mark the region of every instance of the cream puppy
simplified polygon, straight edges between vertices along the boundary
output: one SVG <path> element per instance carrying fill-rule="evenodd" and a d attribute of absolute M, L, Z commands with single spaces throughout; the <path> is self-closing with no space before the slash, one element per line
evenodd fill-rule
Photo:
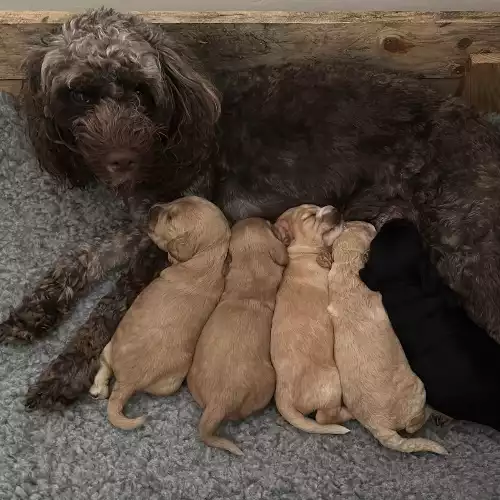
<path fill-rule="evenodd" d="M 167 252 L 173 265 L 165 269 L 136 299 L 120 323 L 112 339 L 103 350 L 101 357 L 101 366 L 90 392 L 94 397 L 107 398 L 109 390 L 108 386 L 110 378 L 113 374 L 116 380 L 108 403 L 108 418 L 114 426 L 124 429 L 132 429 L 145 422 L 143 417 L 129 419 L 123 415 L 123 408 L 127 400 L 137 391 L 144 391 L 154 395 L 168 396 L 178 390 L 190 368 L 197 341 L 203 327 L 216 306 L 224 287 L 224 272 L 230 236 L 229 224 L 220 210 L 210 202 L 201 198 L 189 196 L 167 204 L 157 205 L 150 212 L 150 236 L 161 249 Z"/>
<path fill-rule="evenodd" d="M 396 432 L 403 429 L 412 434 L 423 426 L 428 416 L 425 407 L 426 395 L 423 383 L 411 370 L 399 341 L 393 330 L 382 304 L 380 294 L 369 290 L 359 278 L 359 271 L 363 266 L 370 244 L 376 233 L 373 225 L 363 222 L 349 222 L 340 236 L 333 244 L 333 263 L 329 277 L 330 303 L 328 310 L 332 316 L 335 334 L 335 358 L 339 370 L 343 394 L 343 401 L 348 411 L 386 447 L 403 452 L 429 451 L 440 454 L 448 453 L 442 446 L 430 440 L 421 438 L 404 439 Z"/>
<path fill-rule="evenodd" d="M 271 337 L 271 358 L 276 371 L 277 381 L 275 398 L 278 411 L 289 423 L 302 430 L 313 433 L 332 434 L 344 434 L 349 432 L 347 428 L 333 423 L 340 419 L 341 401 L 341 385 L 333 354 L 334 341 L 332 324 L 327 311 L 328 301 L 328 275 L 331 263 L 330 246 L 343 229 L 339 212 L 330 206 L 303 205 L 287 211 L 278 218 L 275 227 L 282 239 L 288 246 L 289 263 L 284 273 L 277 297 Z M 316 410 L 316 421 L 304 416 Z"/>
<path fill-rule="evenodd" d="M 188 386 L 195 400 L 204 410 L 199 426 L 200 437 L 207 445 L 224 449 L 241 456 L 242 452 L 232 441 L 215 435 L 216 430 L 224 419 L 241 420 L 268 405 L 275 391 L 275 374 L 270 357 L 270 342 L 271 326 L 277 290 L 288 258 L 285 246 L 276 238 L 269 222 L 257 217 L 239 221 L 233 228 L 230 244 L 230 265 L 224 292 L 219 303 L 204 328 L 197 345 L 193 362 L 187 378 Z"/>

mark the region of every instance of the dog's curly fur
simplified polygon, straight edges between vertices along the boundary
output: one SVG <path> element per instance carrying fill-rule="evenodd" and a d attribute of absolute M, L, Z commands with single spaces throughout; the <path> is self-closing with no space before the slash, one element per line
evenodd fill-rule
<path fill-rule="evenodd" d="M 138 219 L 152 202 L 169 200 L 184 194 L 197 194 L 214 200 L 232 220 L 253 216 L 274 218 L 287 209 L 303 203 L 332 204 L 343 208 L 345 217 L 379 223 L 396 215 L 413 219 L 434 251 L 433 257 L 446 281 L 462 296 L 470 314 L 500 340 L 500 209 L 500 136 L 495 128 L 458 100 L 443 98 L 412 78 L 376 70 L 357 63 L 337 61 L 268 66 L 212 76 L 218 90 L 196 68 L 196 62 L 168 34 L 136 17 L 102 9 L 76 16 L 32 51 L 26 64 L 27 82 L 24 94 L 32 138 L 42 166 L 53 175 L 79 187 L 96 180 L 107 184 L 128 201 L 132 212 Z M 3 339 L 30 339 L 50 330 L 64 317 L 89 282 L 102 277 L 112 267 L 126 263 L 136 255 L 137 234 L 109 246 L 105 261 L 83 258 L 76 265 L 64 258 L 2 326 Z M 30 406 L 50 406 L 71 401 L 90 383 L 89 364 L 95 355 L 76 340 L 31 389 Z M 122 309 L 110 297 L 101 307 L 106 315 L 119 316 Z M 91 338 L 88 328 L 75 337 Z M 101 272 L 92 271 L 92 263 L 98 262 Z M 134 270 L 125 265 L 130 280 Z M 111 337 L 112 327 L 101 336 Z M 222 110 L 218 93 L 224 97 Z"/>

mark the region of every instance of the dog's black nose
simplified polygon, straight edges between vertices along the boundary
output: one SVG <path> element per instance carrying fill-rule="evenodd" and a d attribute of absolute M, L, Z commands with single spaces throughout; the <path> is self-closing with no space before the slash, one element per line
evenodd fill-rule
<path fill-rule="evenodd" d="M 106 158 L 106 165 L 109 171 L 113 173 L 126 171 L 130 171 L 137 165 L 138 161 L 137 155 L 136 155 L 131 151 L 124 150 L 126 151 L 114 151 L 108 154 Z"/>

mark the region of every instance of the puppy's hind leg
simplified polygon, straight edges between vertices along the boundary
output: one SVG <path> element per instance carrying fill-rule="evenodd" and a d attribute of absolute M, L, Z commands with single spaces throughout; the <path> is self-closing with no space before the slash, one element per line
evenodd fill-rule
<path fill-rule="evenodd" d="M 418 414 L 413 417 L 405 427 L 405 429 L 408 433 L 412 434 L 418 431 L 427 421 L 433 412 L 427 407 L 423 407 Z"/>
<path fill-rule="evenodd" d="M 276 405 L 279 412 L 285 420 L 295 427 L 306 432 L 318 434 L 346 434 L 350 432 L 347 428 L 337 424 L 332 424 L 322 425 L 313 419 L 305 417 L 302 413 L 295 408 L 291 402 L 284 402 L 278 397 L 276 400 Z"/>
<path fill-rule="evenodd" d="M 228 439 L 217 436 L 214 434 L 226 416 L 223 408 L 215 407 L 206 407 L 200 420 L 199 427 L 200 438 L 206 445 L 217 448 L 223 449 L 239 456 L 243 456 L 244 454 L 238 446 Z"/>
<path fill-rule="evenodd" d="M 146 388 L 145 387 L 144 391 L 152 395 L 157 396 L 168 396 L 173 394 L 178 391 L 184 379 L 180 377 L 167 376 L 156 380 Z"/>
<path fill-rule="evenodd" d="M 113 374 L 111 366 L 111 360 L 110 356 L 111 352 L 111 343 L 108 343 L 101 354 L 100 359 L 100 367 L 94 379 L 94 382 L 89 391 L 91 396 L 97 399 L 107 399 L 109 395 L 109 381 Z"/>
<path fill-rule="evenodd" d="M 322 425 L 333 424 L 340 424 L 348 421 L 353 419 L 353 417 L 350 413 L 344 406 L 339 409 L 331 409 L 333 410 L 325 409 L 317 410 L 316 415 L 316 422 Z"/>
<path fill-rule="evenodd" d="M 413 438 L 407 439 L 400 436 L 395 430 L 367 427 L 374 437 L 385 447 L 398 451 L 408 453 L 427 451 L 442 455 L 447 455 L 448 453 L 444 447 L 431 440 L 423 438 Z"/>

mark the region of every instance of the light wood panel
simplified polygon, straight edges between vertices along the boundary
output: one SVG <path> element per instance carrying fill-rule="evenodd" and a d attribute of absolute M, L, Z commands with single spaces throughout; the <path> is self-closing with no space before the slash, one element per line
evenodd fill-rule
<path fill-rule="evenodd" d="M 338 12 L 319 13 L 311 12 L 152 12 L 142 13 L 149 20 L 159 24 L 193 49 L 212 73 L 227 67 L 250 67 L 260 64 L 299 60 L 304 58 L 315 59 L 344 58 L 369 62 L 381 67 L 411 72 L 417 77 L 426 79 L 445 93 L 457 93 L 462 87 L 469 55 L 500 52 L 500 13 L 476 13 Z M 19 87 L 14 83 L 22 78 L 20 66 L 32 40 L 39 38 L 49 30 L 56 29 L 58 24 L 69 15 L 65 12 L 0 12 L 0 88 L 12 90 Z"/>

